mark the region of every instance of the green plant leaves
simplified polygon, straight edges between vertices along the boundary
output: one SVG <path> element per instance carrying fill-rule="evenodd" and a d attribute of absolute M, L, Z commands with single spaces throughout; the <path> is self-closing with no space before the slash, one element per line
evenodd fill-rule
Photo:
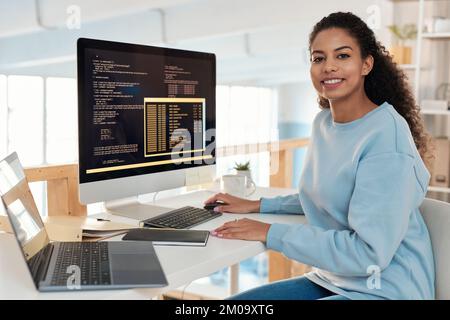
<path fill-rule="evenodd" d="M 239 163 L 235 162 L 235 164 L 234 169 L 239 170 L 250 170 L 250 161 L 248 161 L 244 163 Z"/>
<path fill-rule="evenodd" d="M 394 25 L 389 25 L 388 28 L 394 35 L 397 39 L 402 41 L 407 40 L 412 40 L 416 39 L 417 33 L 417 28 L 415 24 L 406 24 L 402 26 Z"/>

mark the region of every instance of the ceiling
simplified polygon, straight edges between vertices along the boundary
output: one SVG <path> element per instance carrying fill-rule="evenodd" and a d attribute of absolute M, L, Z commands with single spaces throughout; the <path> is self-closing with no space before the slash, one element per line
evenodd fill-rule
<path fill-rule="evenodd" d="M 392 3 L 386 0 L 350 0 L 343 2 L 328 0 L 316 1 L 282 0 L 107 0 L 29 0 L 14 1 L 0 0 L 0 74 L 34 74 L 46 76 L 64 76 L 75 77 L 76 41 L 80 36 L 134 43 L 157 45 L 217 53 L 218 83 L 261 85 L 271 85 L 288 82 L 300 82 L 308 79 L 308 68 L 307 39 L 313 25 L 322 17 L 334 11 L 352 11 L 366 20 L 373 14 L 370 8 L 374 5 L 383 8 L 382 25 L 387 25 L 392 19 L 390 7 Z M 383 36 L 385 29 L 374 30 Z M 75 28 L 79 14 L 80 29 Z"/>

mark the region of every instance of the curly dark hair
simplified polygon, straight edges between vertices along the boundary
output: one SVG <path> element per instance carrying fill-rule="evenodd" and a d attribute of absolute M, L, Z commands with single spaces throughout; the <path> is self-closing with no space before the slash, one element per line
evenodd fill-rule
<path fill-rule="evenodd" d="M 424 128 L 423 122 L 419 114 L 420 108 L 416 103 L 404 73 L 393 60 L 386 48 L 377 40 L 373 31 L 368 27 L 366 23 L 357 16 L 349 12 L 335 12 L 323 18 L 314 27 L 309 38 L 309 48 L 311 52 L 311 45 L 318 33 L 326 29 L 337 28 L 345 30 L 348 34 L 356 40 L 359 45 L 361 53 L 361 57 L 364 59 L 370 55 L 373 57 L 374 61 L 373 67 L 370 73 L 365 77 L 364 88 L 367 96 L 374 103 L 379 105 L 386 101 L 393 106 L 400 115 L 405 119 L 408 124 L 418 151 L 425 164 L 429 167 L 432 157 L 430 150 L 430 138 Z M 329 101 L 320 95 L 318 101 L 321 108 L 330 108 Z"/>

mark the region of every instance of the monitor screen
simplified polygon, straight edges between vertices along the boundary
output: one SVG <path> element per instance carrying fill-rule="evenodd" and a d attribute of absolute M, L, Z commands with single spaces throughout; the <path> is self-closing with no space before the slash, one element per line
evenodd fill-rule
<path fill-rule="evenodd" d="M 85 183 L 141 175 L 215 164 L 215 152 L 214 148 L 216 67 L 214 54 L 88 39 L 78 39 L 79 155 L 80 184 Z"/>

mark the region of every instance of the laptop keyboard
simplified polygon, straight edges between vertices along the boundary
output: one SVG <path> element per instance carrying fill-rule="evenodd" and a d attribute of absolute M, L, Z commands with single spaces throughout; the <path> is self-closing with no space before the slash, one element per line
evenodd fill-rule
<path fill-rule="evenodd" d="M 75 270 L 80 271 L 80 286 L 93 285 L 107 285 L 111 284 L 111 278 L 108 251 L 108 242 L 61 242 L 54 273 L 51 284 L 57 286 L 75 285 L 77 283 L 72 280 L 76 274 Z M 66 280 L 72 276 L 69 282 Z"/>
<path fill-rule="evenodd" d="M 203 209 L 187 206 L 179 209 L 173 210 L 153 218 L 148 219 L 143 221 L 143 227 L 163 228 L 167 228 L 182 229 L 189 228 L 207 221 L 213 219 L 222 215 L 223 214 L 210 210 Z"/>

